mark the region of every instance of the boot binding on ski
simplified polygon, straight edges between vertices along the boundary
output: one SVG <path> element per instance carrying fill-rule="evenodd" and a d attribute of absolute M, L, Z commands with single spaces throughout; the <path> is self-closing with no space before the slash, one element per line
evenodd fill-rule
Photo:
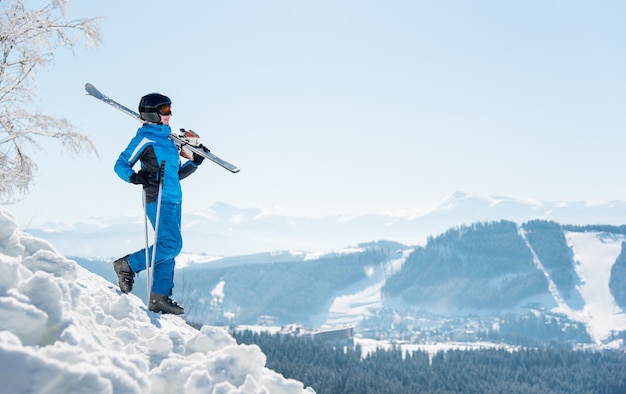
<path fill-rule="evenodd" d="M 150 300 L 148 306 L 149 311 L 157 313 L 168 314 L 172 314 L 177 315 L 184 314 L 184 310 L 182 306 L 167 296 L 154 293 L 150 293 Z"/>
<path fill-rule="evenodd" d="M 121 292 L 125 294 L 131 292 L 133 287 L 135 274 L 132 270 L 129 264 L 128 255 L 116 260 L 115 260 L 113 264 L 114 270 L 118 278 L 118 284 Z"/>

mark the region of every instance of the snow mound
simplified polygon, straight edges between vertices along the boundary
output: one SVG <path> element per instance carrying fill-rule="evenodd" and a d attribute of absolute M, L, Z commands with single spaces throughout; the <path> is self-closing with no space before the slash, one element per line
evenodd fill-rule
<path fill-rule="evenodd" d="M 265 367 L 266 357 L 256 345 L 239 345 L 224 329 L 206 326 L 197 331 L 178 316 L 149 313 L 141 300 L 133 295 L 121 295 L 114 285 L 60 255 L 51 244 L 21 231 L 12 216 L 0 206 L 0 356 L 2 391 L 14 393 L 294 393 L 314 393 L 300 382 L 289 379 Z"/>

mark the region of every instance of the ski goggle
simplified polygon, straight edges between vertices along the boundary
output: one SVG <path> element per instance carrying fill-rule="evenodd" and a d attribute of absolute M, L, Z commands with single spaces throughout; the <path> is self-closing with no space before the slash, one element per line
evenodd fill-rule
<path fill-rule="evenodd" d="M 158 113 L 161 115 L 165 116 L 172 115 L 171 105 L 164 105 L 160 107 L 159 106 Z"/>

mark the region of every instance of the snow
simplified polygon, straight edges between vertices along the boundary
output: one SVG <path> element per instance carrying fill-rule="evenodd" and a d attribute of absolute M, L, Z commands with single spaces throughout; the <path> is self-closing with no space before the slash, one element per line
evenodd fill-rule
<path fill-rule="evenodd" d="M 213 305 L 217 305 L 222 304 L 225 296 L 224 292 L 225 282 L 224 280 L 221 280 L 211 292 L 211 304 Z"/>
<path fill-rule="evenodd" d="M 224 258 L 221 256 L 212 256 L 184 253 L 182 253 L 177 256 L 176 261 L 176 268 L 179 269 L 187 267 L 193 264 L 209 264 L 213 262 L 222 260 Z"/>
<path fill-rule="evenodd" d="M 266 357 L 256 345 L 238 345 L 224 328 L 205 326 L 198 330 L 188 326 L 181 317 L 149 313 L 140 299 L 132 295 L 121 295 L 115 286 L 59 254 L 51 244 L 21 231 L 12 216 L 0 206 L 0 364 L 4 366 L 0 371 L 3 392 L 142 393 L 313 393 L 312 389 L 295 380 L 289 379 L 265 367 Z M 584 301 L 580 307 L 573 307 L 560 297 L 555 285 L 550 288 L 556 303 L 555 310 L 585 324 L 595 344 L 611 348 L 611 332 L 626 330 L 626 314 L 616 304 L 609 290 L 610 272 L 626 237 L 600 232 L 565 232 L 566 242 L 573 252 L 574 267 L 580 282 L 577 289 Z M 336 297 L 329 309 L 326 324 L 353 324 L 382 306 L 383 298 L 380 289 L 386 279 L 401 268 L 412 248 L 378 266 L 366 267 L 367 276 L 362 283 Z M 402 344 L 404 350 L 426 350 L 432 353 L 449 348 L 489 348 L 497 345 L 485 343 Z M 356 338 L 366 353 L 385 346 L 385 342 Z M 224 282 L 211 291 L 214 302 L 222 301 Z M 534 255 L 535 265 L 545 271 L 542 262 Z M 215 259 L 207 256 L 207 263 Z"/>
<path fill-rule="evenodd" d="M 0 206 L 0 356 L 2 391 L 14 393 L 239 393 L 312 393 L 312 388 L 305 388 L 301 382 L 289 379 L 265 367 L 266 357 L 256 345 L 240 345 L 222 328 L 203 326 L 199 331 L 188 325 L 178 316 L 149 313 L 140 299 L 132 295 L 121 295 L 115 286 L 59 254 L 51 244 L 21 231 L 12 216 Z"/>
<path fill-rule="evenodd" d="M 377 267 L 366 267 L 366 274 L 367 278 L 361 283 L 357 284 L 358 288 L 353 292 L 335 297 L 328 311 L 328 317 L 325 323 L 326 326 L 347 325 L 356 325 L 363 319 L 373 314 L 376 310 L 380 310 L 383 306 L 384 298 L 382 292 L 382 288 L 388 278 L 399 272 L 407 258 L 415 249 L 407 249 L 402 251 L 401 256 L 396 259 L 391 259 Z"/>
<path fill-rule="evenodd" d="M 425 343 L 415 344 L 401 343 L 397 341 L 383 341 L 365 338 L 360 338 L 356 337 L 355 344 L 361 345 L 362 357 L 365 357 L 379 349 L 386 350 L 401 349 L 404 355 L 414 352 L 427 352 L 431 357 L 440 352 L 445 352 L 453 350 L 469 350 L 500 349 L 516 350 L 518 346 L 512 346 L 487 342 L 447 342 Z"/>
<path fill-rule="evenodd" d="M 328 250 L 312 252 L 305 253 L 304 261 L 309 261 L 318 260 L 324 256 L 333 255 L 342 255 L 358 253 L 363 252 L 365 248 L 359 248 L 347 247 L 349 248 L 344 248 L 337 250 L 328 251 Z"/>
<path fill-rule="evenodd" d="M 565 232 L 567 242 L 574 254 L 575 269 L 581 281 L 578 289 L 584 301 L 584 309 L 574 311 L 566 311 L 572 319 L 585 322 L 589 333 L 594 342 L 598 344 L 602 343 L 610 337 L 612 331 L 621 331 L 626 330 L 626 314 L 616 304 L 614 298 L 610 292 L 609 285 L 611 269 L 621 251 L 621 245 L 626 240 L 625 236 L 609 234 L 601 232 L 587 232 L 583 233 L 571 232 Z"/>

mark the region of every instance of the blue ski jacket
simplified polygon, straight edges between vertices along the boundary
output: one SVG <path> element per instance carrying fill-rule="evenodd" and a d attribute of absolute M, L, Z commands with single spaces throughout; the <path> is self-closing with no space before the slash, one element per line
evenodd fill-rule
<path fill-rule="evenodd" d="M 126 148 L 119 156 L 114 167 L 116 174 L 123 180 L 130 183 L 130 176 L 135 173 L 133 168 L 137 161 L 141 161 L 141 169 L 151 173 L 158 173 L 161 162 L 165 161 L 163 178 L 162 201 L 167 202 L 182 203 L 182 192 L 180 181 L 195 171 L 198 167 L 190 160 L 181 165 L 181 162 L 178 149 L 172 140 L 168 138 L 171 132 L 170 126 L 161 124 L 146 123 L 139 129 Z M 156 201 L 158 193 L 158 186 L 143 186 L 146 193 L 146 202 L 150 203 Z"/>

